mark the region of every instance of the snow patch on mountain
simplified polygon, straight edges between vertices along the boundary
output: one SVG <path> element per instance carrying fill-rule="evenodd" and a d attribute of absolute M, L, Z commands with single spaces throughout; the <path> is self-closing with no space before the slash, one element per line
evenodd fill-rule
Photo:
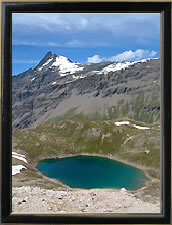
<path fill-rule="evenodd" d="M 19 172 L 23 169 L 27 169 L 25 166 L 21 165 L 14 165 L 16 166 L 12 166 L 12 175 L 17 175 L 15 174 L 21 173 Z"/>
<path fill-rule="evenodd" d="M 118 126 L 125 125 L 129 125 L 131 123 L 128 121 L 122 121 L 118 122 L 115 122 L 115 125 Z"/>
<path fill-rule="evenodd" d="M 149 127 L 145 127 L 139 126 L 135 124 L 132 124 L 128 121 L 117 121 L 119 122 L 115 122 L 115 124 L 116 126 L 127 125 L 133 126 L 134 128 L 142 130 L 146 130 L 151 129 Z"/>
<path fill-rule="evenodd" d="M 40 69 L 41 69 L 45 66 L 49 64 L 53 59 L 54 58 L 51 58 L 49 59 L 44 63 Z"/>
<path fill-rule="evenodd" d="M 134 124 L 133 127 L 138 128 L 136 129 L 147 130 L 151 128 L 147 127 L 142 127 Z"/>
<path fill-rule="evenodd" d="M 19 156 L 13 155 L 12 157 L 25 162 L 27 163 L 27 160 L 24 158 Z"/>
<path fill-rule="evenodd" d="M 46 62 L 42 64 L 42 66 L 38 68 L 38 71 L 40 71 L 46 66 L 53 60 L 53 58 L 49 58 Z"/>
<path fill-rule="evenodd" d="M 134 65 L 134 64 L 147 62 L 147 61 L 151 59 L 142 59 L 144 60 L 130 62 L 126 61 L 127 62 L 117 62 L 116 64 L 116 62 L 107 66 L 103 68 L 101 72 L 105 73 L 106 74 L 110 72 L 114 72 L 119 71 L 123 69 L 124 69 L 124 70 L 130 66 Z"/>
<path fill-rule="evenodd" d="M 12 152 L 13 155 L 15 155 L 26 158 L 26 156 L 15 152 Z"/>
<path fill-rule="evenodd" d="M 12 152 L 12 157 L 25 162 L 26 164 L 27 162 L 26 157 L 23 155 L 19 154 L 15 152 Z"/>
<path fill-rule="evenodd" d="M 60 76 L 65 76 L 69 74 L 73 74 L 79 71 L 82 71 L 84 67 L 82 65 L 81 67 L 79 63 L 75 63 L 68 61 L 70 60 L 63 56 L 57 56 L 56 59 L 55 63 L 54 61 L 53 64 L 49 67 L 57 67 L 59 68 Z"/>
<path fill-rule="evenodd" d="M 73 79 L 78 79 L 80 77 L 78 76 L 73 75 L 73 77 L 72 75 Z"/>
<path fill-rule="evenodd" d="M 35 79 L 35 77 L 30 80 L 32 81 L 36 80 Z"/>
<path fill-rule="evenodd" d="M 87 76 L 81 75 L 80 78 L 81 79 L 86 77 Z"/>

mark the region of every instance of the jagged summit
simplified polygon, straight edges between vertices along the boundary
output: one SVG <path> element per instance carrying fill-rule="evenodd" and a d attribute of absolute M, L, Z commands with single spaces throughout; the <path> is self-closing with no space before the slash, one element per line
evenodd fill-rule
<path fill-rule="evenodd" d="M 48 51 L 44 57 L 46 59 L 51 58 L 53 55 L 58 56 L 56 54 L 50 51 L 49 52 Z"/>
<path fill-rule="evenodd" d="M 81 71 L 83 70 L 83 66 L 80 65 L 82 64 L 77 63 L 73 63 L 71 60 L 64 56 L 61 56 L 51 52 L 48 52 L 44 57 L 33 69 L 36 71 L 43 71 L 50 70 L 53 72 L 59 71 L 60 76 L 63 76 L 75 73 L 76 72 Z"/>
<path fill-rule="evenodd" d="M 48 52 L 38 64 L 33 68 L 38 69 L 41 67 L 47 62 L 51 59 L 55 58 L 57 55 L 51 52 Z"/>

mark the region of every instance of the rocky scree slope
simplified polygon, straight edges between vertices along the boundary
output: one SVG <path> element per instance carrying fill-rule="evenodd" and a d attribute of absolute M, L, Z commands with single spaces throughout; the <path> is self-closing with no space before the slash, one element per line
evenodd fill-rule
<path fill-rule="evenodd" d="M 34 67 L 21 74 L 12 77 L 12 112 L 13 130 L 35 127 L 42 123 L 49 122 L 53 123 L 63 119 L 73 119 L 106 120 L 119 118 L 124 116 L 136 120 L 143 121 L 147 123 L 151 123 L 159 120 L 160 112 L 160 59 L 148 59 L 132 62 L 109 62 L 82 64 L 74 63 L 65 57 L 57 55 L 49 51 L 42 60 Z"/>

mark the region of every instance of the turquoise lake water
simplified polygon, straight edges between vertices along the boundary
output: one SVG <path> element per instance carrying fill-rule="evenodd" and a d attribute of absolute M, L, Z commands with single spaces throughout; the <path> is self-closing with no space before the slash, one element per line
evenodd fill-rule
<path fill-rule="evenodd" d="M 70 157 L 58 159 L 48 159 L 40 161 L 36 167 L 42 174 L 51 178 L 55 178 L 67 185 L 74 188 L 82 188 L 86 189 L 97 188 L 115 188 L 119 189 L 121 188 L 125 188 L 129 190 L 133 190 L 142 187 L 148 179 L 145 175 L 143 171 L 134 167 L 128 165 L 117 161 L 102 157 L 90 156 L 73 156 L 75 157 Z"/>

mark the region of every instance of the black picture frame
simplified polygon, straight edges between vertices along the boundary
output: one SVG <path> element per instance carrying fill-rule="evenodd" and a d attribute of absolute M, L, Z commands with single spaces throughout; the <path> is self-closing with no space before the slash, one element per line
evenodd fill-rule
<path fill-rule="evenodd" d="M 1 103 L 2 116 L 1 137 L 1 163 L 1 211 L 2 223 L 12 223 L 57 224 L 171 224 L 171 138 L 171 3 L 163 2 L 112 2 L 72 2 L 68 3 L 52 2 L 38 2 L 10 3 L 2 3 L 2 80 Z M 16 12 L 64 12 L 68 13 L 77 12 L 83 13 L 90 12 L 104 12 L 109 13 L 118 12 L 122 13 L 127 12 L 133 12 L 161 13 L 161 95 L 161 140 L 163 166 L 161 179 L 162 197 L 161 195 L 162 205 L 162 214 L 149 214 L 109 215 L 102 214 L 92 215 L 85 215 L 69 214 L 64 215 L 22 214 L 11 214 L 12 208 L 12 194 L 11 190 L 12 178 L 12 118 L 12 64 L 12 49 L 11 45 L 12 37 L 12 13 Z"/>

